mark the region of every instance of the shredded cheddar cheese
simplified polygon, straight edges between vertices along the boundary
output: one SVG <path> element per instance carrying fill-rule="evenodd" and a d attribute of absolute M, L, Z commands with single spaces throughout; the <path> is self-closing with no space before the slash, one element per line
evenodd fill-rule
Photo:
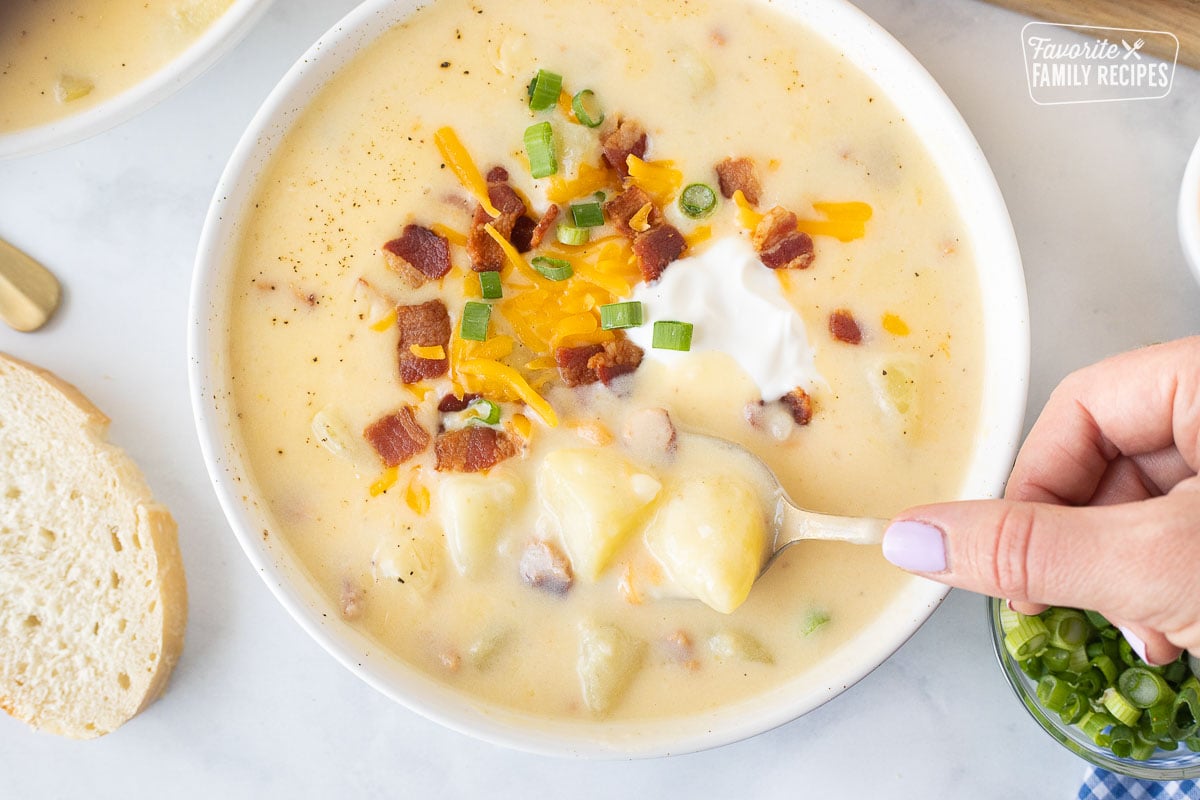
<path fill-rule="evenodd" d="M 652 203 L 646 203 L 631 217 L 628 224 L 631 229 L 637 232 L 643 232 L 649 229 L 650 225 L 649 220 L 650 215 L 654 207 Z"/>
<path fill-rule="evenodd" d="M 753 231 L 761 221 L 764 215 L 760 214 L 747 199 L 740 188 L 734 192 L 733 197 L 734 202 L 737 207 L 737 215 L 739 223 L 746 230 Z"/>
<path fill-rule="evenodd" d="M 688 233 L 684 235 L 688 250 L 691 250 L 700 244 L 710 239 L 712 235 L 712 229 L 711 225 L 698 226 Z"/>
<path fill-rule="evenodd" d="M 513 430 L 525 440 L 529 440 L 532 435 L 532 421 L 523 414 L 517 413 L 510 420 Z"/>
<path fill-rule="evenodd" d="M 882 318 L 882 326 L 887 332 L 900 337 L 908 336 L 910 332 L 909 326 L 897 315 L 890 313 L 885 313 Z"/>
<path fill-rule="evenodd" d="M 639 187 L 652 196 L 662 206 L 668 205 L 681 188 L 684 174 L 673 167 L 674 162 L 665 160 L 646 162 L 631 153 L 627 158 L 630 183 Z"/>
<path fill-rule="evenodd" d="M 466 246 L 468 240 L 465 235 L 440 223 L 435 223 L 429 227 L 433 231 L 447 240 L 450 244 L 458 246 Z"/>
<path fill-rule="evenodd" d="M 873 216 L 873 210 L 869 204 L 861 202 L 832 203 L 828 202 L 815 202 L 812 207 L 827 218 L 823 220 L 800 220 L 797 226 L 798 230 L 814 235 L 822 235 L 834 237 L 845 243 L 865 236 L 865 223 Z"/>
<path fill-rule="evenodd" d="M 547 425 L 554 428 L 558 423 L 557 414 L 547 401 L 539 395 L 515 369 L 499 362 L 480 359 L 469 359 L 458 364 L 458 373 L 482 379 L 486 387 L 496 386 L 508 389 L 538 414 Z"/>
<path fill-rule="evenodd" d="M 430 505 L 430 493 L 421 479 L 419 467 L 414 473 L 405 490 L 405 504 L 419 516 L 423 516 L 428 512 Z"/>
<path fill-rule="evenodd" d="M 410 353 L 418 358 L 426 360 L 443 360 L 447 357 L 445 350 L 441 345 L 429 346 L 425 346 L 414 344 L 409 347 Z"/>
<path fill-rule="evenodd" d="M 614 185 L 612 174 L 609 170 L 603 167 L 596 167 L 585 163 L 581 163 L 576 177 L 569 181 L 558 175 L 551 177 L 547 192 L 547 199 L 555 203 L 566 203 L 572 200 L 593 194 L 598 191 L 610 188 Z"/>
<path fill-rule="evenodd" d="M 378 332 L 384 332 L 391 328 L 396 322 L 398 316 L 394 308 L 390 312 L 370 326 L 371 330 Z"/>
<path fill-rule="evenodd" d="M 369 488 L 369 493 L 371 497 L 376 497 L 382 494 L 394 486 L 398 479 L 399 473 L 399 467 L 392 467 L 385 470 L 381 475 Z"/>
<path fill-rule="evenodd" d="M 489 215 L 494 218 L 500 217 L 500 213 L 491 202 L 488 194 L 486 182 L 468 152 L 459 139 L 455 131 L 449 127 L 444 127 L 436 131 L 434 138 L 439 151 L 447 166 L 455 175 L 463 186 L 475 197 Z"/>

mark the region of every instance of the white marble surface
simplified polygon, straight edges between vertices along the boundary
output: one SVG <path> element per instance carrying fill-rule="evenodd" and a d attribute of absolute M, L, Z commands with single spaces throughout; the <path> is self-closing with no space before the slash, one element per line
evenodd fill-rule
<path fill-rule="evenodd" d="M 781 729 L 717 751 L 645 762 L 584 763 L 552 760 L 505 751 L 449 732 L 383 699 L 335 663 L 288 618 L 244 559 L 211 493 L 192 427 L 186 382 L 185 317 L 192 258 L 209 197 L 227 155 L 260 101 L 290 63 L 356 0 L 279 0 L 261 25 L 223 62 L 176 97 L 130 123 L 78 146 L 0 165 L 0 233 L 58 271 L 67 289 L 66 303 L 51 327 L 31 336 L 0 329 L 0 348 L 53 369 L 76 383 L 114 418 L 113 437 L 133 452 L 179 520 L 192 598 L 187 650 L 167 695 L 146 714 L 103 741 L 77 743 L 34 734 L 16 722 L 0 718 L 0 797 L 83 797 L 350 797 L 381 794 L 412 797 L 541 796 L 654 796 L 962 798 L 1073 798 L 1085 765 L 1052 743 L 1019 708 L 993 660 L 980 597 L 956 592 L 901 652 L 840 698 Z M 1182 68 L 1166 101 L 1039 108 L 1027 96 L 1018 35 L 1025 18 L 970 0 L 862 0 L 860 4 L 911 49 L 943 85 L 977 135 L 1006 195 L 1025 259 L 1031 300 L 1034 345 L 1031 411 L 1038 410 L 1055 382 L 1071 369 L 1119 349 L 1200 331 L 1200 296 L 1175 239 L 1173 209 L 1185 159 L 1200 130 L 1200 73 Z"/>

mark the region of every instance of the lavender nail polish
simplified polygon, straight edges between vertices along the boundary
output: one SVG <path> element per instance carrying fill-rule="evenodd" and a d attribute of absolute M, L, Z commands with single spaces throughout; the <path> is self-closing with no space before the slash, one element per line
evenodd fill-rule
<path fill-rule="evenodd" d="M 914 572 L 933 573 L 945 572 L 947 565 L 944 533 L 935 526 L 919 521 L 906 520 L 893 523 L 885 532 L 882 544 L 883 555 L 889 561 L 900 568 Z"/>
<path fill-rule="evenodd" d="M 1118 626 L 1118 628 L 1135 653 L 1141 658 L 1143 662 L 1150 663 L 1147 658 L 1146 653 L 1147 648 L 1145 642 L 1139 637 L 1127 628 Z"/>

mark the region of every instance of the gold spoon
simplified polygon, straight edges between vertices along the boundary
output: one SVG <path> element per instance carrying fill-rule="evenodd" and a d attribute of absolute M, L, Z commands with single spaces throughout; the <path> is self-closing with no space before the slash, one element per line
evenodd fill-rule
<path fill-rule="evenodd" d="M 4 240 L 0 237 L 0 318 L 17 331 L 32 332 L 43 326 L 50 319 L 60 302 L 61 290 L 57 279 L 43 266 Z"/>

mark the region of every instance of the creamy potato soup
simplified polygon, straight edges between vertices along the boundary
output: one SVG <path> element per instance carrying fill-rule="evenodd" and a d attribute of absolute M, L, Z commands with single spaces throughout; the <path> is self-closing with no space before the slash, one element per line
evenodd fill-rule
<path fill-rule="evenodd" d="M 827 513 L 886 517 L 908 505 L 956 497 L 972 449 L 982 375 L 978 285 L 962 224 L 926 151 L 876 87 L 820 38 L 760 2 L 438 0 L 370 45 L 317 95 L 268 164 L 244 224 L 231 298 L 229 363 L 237 436 L 273 523 L 262 535 L 295 553 L 340 615 L 398 657 L 473 697 L 546 717 L 587 719 L 646 718 L 702 712 L 798 679 L 874 619 L 909 579 L 885 563 L 877 547 L 803 541 L 754 581 L 771 548 L 779 491 L 753 458 L 696 433 L 738 443 L 766 463 L 798 505 Z"/>
<path fill-rule="evenodd" d="M 0 4 L 0 133 L 44 124 L 87 109 L 122 92 L 157 71 L 192 42 L 231 5 L 232 0 L 3 0 Z"/>

